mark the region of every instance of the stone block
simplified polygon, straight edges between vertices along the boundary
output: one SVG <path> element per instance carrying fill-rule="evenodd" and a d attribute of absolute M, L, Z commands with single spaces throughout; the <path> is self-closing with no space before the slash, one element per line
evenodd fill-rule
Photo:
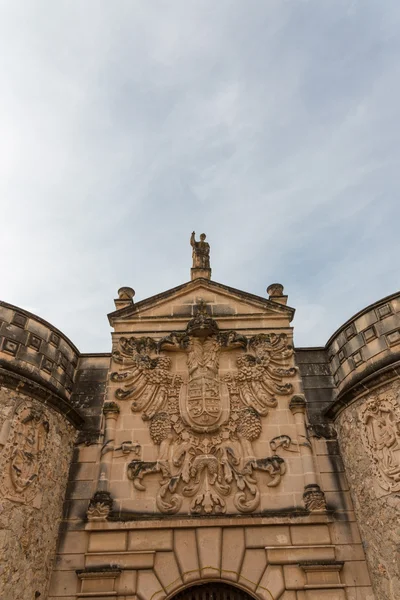
<path fill-rule="evenodd" d="M 362 544 L 346 544 L 344 545 L 335 545 L 336 556 L 337 561 L 361 561 L 365 560 L 365 556 L 364 551 Z"/>
<path fill-rule="evenodd" d="M 322 545 L 330 544 L 331 542 L 328 526 L 320 524 L 322 525 L 295 525 L 290 527 L 292 543 L 294 545 L 304 545 L 306 544 L 313 545 L 324 544 Z"/>
<path fill-rule="evenodd" d="M 265 546 L 282 545 L 290 545 L 291 542 L 289 525 L 269 525 L 271 526 L 248 527 L 245 530 L 246 548 L 265 548 Z"/>
<path fill-rule="evenodd" d="M 82 531 L 69 531 L 61 534 L 59 542 L 59 553 L 64 553 L 68 554 L 77 553 L 83 554 L 87 550 L 89 538 L 89 533 Z"/>
<path fill-rule="evenodd" d="M 96 481 L 73 481 L 68 483 L 67 490 L 67 499 L 90 499 L 93 494 L 95 490 Z"/>
<path fill-rule="evenodd" d="M 293 564 L 306 561 L 330 561 L 335 560 L 335 553 L 334 546 L 329 545 L 321 545 L 319 546 L 297 546 L 268 547 L 266 548 L 267 560 L 269 564 Z"/>
<path fill-rule="evenodd" d="M 98 466 L 94 463 L 73 463 L 71 467 L 69 476 L 70 480 L 83 481 L 92 481 L 96 479 L 97 471 L 96 467 Z"/>
<path fill-rule="evenodd" d="M 329 525 L 332 543 L 336 545 L 349 544 L 361 544 L 361 539 L 357 523 L 351 522 L 335 522 Z"/>
<path fill-rule="evenodd" d="M 244 530 L 241 528 L 224 528 L 222 536 L 222 551 L 221 572 L 223 577 L 228 580 L 237 581 L 239 569 L 242 563 L 245 550 L 245 539 Z"/>
<path fill-rule="evenodd" d="M 344 589 L 336 588 L 332 589 L 320 588 L 318 589 L 314 589 L 305 591 L 304 600 L 346 600 L 346 593 Z"/>
<path fill-rule="evenodd" d="M 139 598 L 155 600 L 159 600 L 165 597 L 165 593 L 160 582 L 154 573 L 146 570 L 146 571 L 138 571 L 137 588 L 137 593 Z"/>
<path fill-rule="evenodd" d="M 363 315 L 362 315 L 354 321 L 354 324 L 356 328 L 357 332 L 361 332 L 369 327 L 378 321 L 378 319 L 376 315 L 374 310 L 371 310 L 371 311 Z"/>
<path fill-rule="evenodd" d="M 77 569 L 84 569 L 84 553 L 75 553 L 73 554 L 57 554 L 55 560 L 54 570 L 63 571 L 74 571 Z"/>
<path fill-rule="evenodd" d="M 98 552 L 85 554 L 85 568 L 96 568 L 106 565 L 118 565 L 119 568 L 126 569 L 151 569 L 154 565 L 155 552 L 150 551 L 144 552 L 122 552 L 120 551 L 115 553 L 109 552 Z"/>
<path fill-rule="evenodd" d="M 49 590 L 49 595 L 51 596 L 62 597 L 69 596 L 77 593 L 80 587 L 80 583 L 76 574 L 75 571 L 54 571 L 51 578 Z"/>
<path fill-rule="evenodd" d="M 376 598 L 371 587 L 367 586 L 362 586 L 360 587 L 347 587 L 346 590 L 347 596 L 347 600 L 381 600 Z"/>
<path fill-rule="evenodd" d="M 156 553 L 154 570 L 163 587 L 169 594 L 183 585 L 183 581 L 181 577 L 175 555 L 173 552 L 166 552 L 162 551 Z"/>
<path fill-rule="evenodd" d="M 222 539 L 222 529 L 215 527 L 200 528 L 196 530 L 197 544 L 199 556 L 200 568 L 201 576 L 204 578 L 211 578 L 220 574 L 221 551 Z"/>
<path fill-rule="evenodd" d="M 318 456 L 317 459 L 318 468 L 321 473 L 328 472 L 344 472 L 344 467 L 342 459 L 339 455 L 334 455 L 330 456 Z"/>
<path fill-rule="evenodd" d="M 108 531 L 106 532 L 91 532 L 89 537 L 88 552 L 102 552 L 123 551 L 127 550 L 127 532 L 123 531 Z"/>
<path fill-rule="evenodd" d="M 245 587 L 253 591 L 255 591 L 258 586 L 261 577 L 267 565 L 265 551 L 257 549 L 248 549 L 246 550 L 239 577 L 239 582 Z"/>
<path fill-rule="evenodd" d="M 334 473 L 321 473 L 321 485 L 322 489 L 326 492 L 330 492 L 345 491 L 349 490 L 349 485 L 345 473 Z"/>
<path fill-rule="evenodd" d="M 196 580 L 201 578 L 198 556 L 196 536 L 194 529 L 185 529 L 183 530 L 175 530 L 174 535 L 174 544 L 176 556 L 182 577 L 185 583 Z"/>
<path fill-rule="evenodd" d="M 285 588 L 285 584 L 281 566 L 276 566 L 268 565 L 265 570 L 256 590 L 257 596 L 261 597 L 264 600 L 270 600 L 271 598 L 280 598 Z"/>
<path fill-rule="evenodd" d="M 99 444 L 94 444 L 89 446 L 85 445 L 80 445 L 78 448 L 78 456 L 76 457 L 78 462 L 98 462 L 100 459 L 100 452 L 101 448 Z"/>
<path fill-rule="evenodd" d="M 126 596 L 129 594 L 135 594 L 137 587 L 137 571 L 127 569 L 122 571 L 117 581 L 117 588 L 118 594 L 124 596 L 124 600 L 126 600 Z"/>
<path fill-rule="evenodd" d="M 328 506 L 330 506 L 337 510 L 351 511 L 353 510 L 353 506 L 350 494 L 351 493 L 347 491 L 343 491 L 339 494 L 333 491 L 326 491 L 325 495 Z"/>
<path fill-rule="evenodd" d="M 129 532 L 128 543 L 128 550 L 132 551 L 133 550 L 137 551 L 152 550 L 158 551 L 165 550 L 173 550 L 173 534 L 172 529 L 155 529 L 153 530 L 136 530 Z"/>
<path fill-rule="evenodd" d="M 371 584 L 367 567 L 366 563 L 363 561 L 349 561 L 344 564 L 342 572 L 342 579 L 344 583 L 348 586 L 370 586 Z"/>
<path fill-rule="evenodd" d="M 304 571 L 297 565 L 283 565 L 283 571 L 286 589 L 298 589 L 303 588 L 306 582 L 306 577 Z"/>

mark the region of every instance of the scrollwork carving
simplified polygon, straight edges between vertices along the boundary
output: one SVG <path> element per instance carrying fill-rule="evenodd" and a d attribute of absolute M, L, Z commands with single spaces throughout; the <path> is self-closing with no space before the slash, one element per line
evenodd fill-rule
<path fill-rule="evenodd" d="M 267 478 L 266 486 L 273 487 L 278 485 L 286 470 L 284 459 L 276 455 L 257 457 L 252 444 L 261 436 L 263 417 L 278 404 L 278 396 L 292 393 L 292 385 L 284 380 L 294 375 L 295 370 L 290 368 L 293 351 L 285 334 L 258 335 L 249 340 L 234 331 L 220 332 L 203 303 L 199 308 L 197 316 L 189 322 L 185 332 L 174 332 L 162 339 L 158 344 L 148 338 L 123 338 L 114 356 L 122 368 L 111 376 L 111 380 L 122 384 L 115 392 L 118 399 L 132 399 L 132 411 L 141 412 L 143 420 L 148 421 L 150 437 L 158 449 L 157 461 L 133 460 L 128 464 L 128 476 L 139 493 L 145 489 L 144 478 L 151 474 L 162 475 L 156 499 L 157 508 L 166 515 L 180 511 L 184 498 L 189 498 L 189 509 L 192 514 L 220 514 L 227 511 L 228 499 L 239 512 L 252 513 L 260 504 L 258 473 Z M 186 373 L 172 373 L 169 352 L 182 352 L 186 359 Z M 225 352 L 235 352 L 237 368 L 221 375 L 220 368 L 221 355 Z"/>

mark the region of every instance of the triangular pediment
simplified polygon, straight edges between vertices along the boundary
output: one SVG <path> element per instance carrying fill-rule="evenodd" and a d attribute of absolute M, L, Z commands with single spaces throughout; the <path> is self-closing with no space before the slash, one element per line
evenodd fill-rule
<path fill-rule="evenodd" d="M 136 329 L 139 323 L 143 326 L 143 330 L 149 329 L 151 322 L 154 330 L 159 329 L 164 330 L 168 321 L 170 327 L 173 322 L 175 329 L 184 329 L 184 324 L 195 315 L 200 302 L 204 302 L 207 306 L 210 314 L 217 322 L 220 328 L 233 328 L 246 322 L 251 329 L 270 327 L 288 327 L 294 315 L 294 309 L 283 304 L 242 291 L 227 286 L 207 279 L 199 278 L 115 311 L 108 315 L 110 323 L 118 331 Z"/>

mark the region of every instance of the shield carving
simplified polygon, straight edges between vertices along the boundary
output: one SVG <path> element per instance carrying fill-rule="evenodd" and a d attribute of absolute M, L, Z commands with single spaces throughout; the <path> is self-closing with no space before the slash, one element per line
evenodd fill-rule
<path fill-rule="evenodd" d="M 222 383 L 216 378 L 203 375 L 190 379 L 187 385 L 182 386 L 180 397 L 180 410 L 183 420 L 194 430 L 200 432 L 209 432 L 217 429 L 229 419 L 229 395 L 226 385 Z"/>

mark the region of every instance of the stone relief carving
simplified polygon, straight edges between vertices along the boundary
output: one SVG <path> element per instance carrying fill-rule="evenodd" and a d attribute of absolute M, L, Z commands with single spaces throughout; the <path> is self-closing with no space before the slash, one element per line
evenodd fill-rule
<path fill-rule="evenodd" d="M 113 500 L 110 493 L 106 491 L 96 491 L 92 498 L 90 500 L 89 505 L 87 511 L 87 517 L 88 521 L 105 521 L 111 512 L 113 507 Z"/>
<path fill-rule="evenodd" d="M 326 511 L 327 507 L 325 496 L 324 492 L 320 488 L 319 484 L 310 484 L 305 486 L 305 490 L 303 494 L 303 498 L 306 509 L 312 512 L 322 512 Z"/>
<path fill-rule="evenodd" d="M 376 479 L 381 488 L 388 492 L 395 492 L 400 490 L 400 408 L 396 400 L 374 399 L 366 403 L 362 408 L 360 414 L 361 420 L 363 424 L 362 433 L 362 437 L 364 445 L 372 460 L 373 468 Z"/>
<path fill-rule="evenodd" d="M 34 498 L 38 491 L 37 487 L 40 471 L 42 466 L 49 429 L 49 423 L 44 410 L 21 404 L 16 411 L 7 441 L 2 454 L 2 469 L 3 473 L 1 489 L 4 497 L 17 502 L 28 503 Z"/>
<path fill-rule="evenodd" d="M 289 367 L 293 352 L 285 334 L 261 334 L 248 339 L 234 331 L 219 333 L 217 324 L 207 313 L 207 307 L 201 303 L 196 316 L 188 324 L 185 332 L 174 332 L 157 343 L 151 338 L 121 338 L 113 359 L 122 366 L 119 371 L 111 374 L 111 380 L 121 384 L 114 394 L 118 400 L 132 400 L 132 412 L 140 412 L 144 421 L 148 421 L 150 435 L 158 450 L 158 460 L 149 462 L 135 459 L 128 464 L 128 475 L 137 491 L 145 490 L 143 479 L 150 473 L 161 473 L 161 479 L 156 501 L 159 511 L 172 515 L 180 510 L 184 497 L 190 498 L 190 513 L 195 514 L 217 514 L 226 512 L 226 497 L 232 495 L 234 505 L 242 514 L 254 511 L 261 501 L 256 472 L 262 470 L 268 477 L 267 486 L 277 486 L 285 472 L 285 460 L 277 455 L 256 457 L 252 444 L 262 433 L 262 418 L 279 403 L 276 396 L 292 394 L 292 385 L 283 381 L 295 374 L 295 369 Z M 236 369 L 221 374 L 219 367 L 222 352 L 233 352 L 237 354 Z M 173 352 L 183 353 L 186 359 L 186 373 L 176 374 L 171 372 L 171 358 L 167 355 Z"/>

